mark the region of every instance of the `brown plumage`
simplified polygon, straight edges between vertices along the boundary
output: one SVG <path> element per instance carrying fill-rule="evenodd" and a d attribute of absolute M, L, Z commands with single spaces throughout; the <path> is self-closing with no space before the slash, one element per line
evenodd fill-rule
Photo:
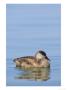
<path fill-rule="evenodd" d="M 32 67 L 49 67 L 50 63 L 49 65 L 49 59 L 43 51 L 39 51 L 34 55 L 36 56 L 30 56 L 22 57 L 14 59 L 14 61 L 16 64 L 16 66 L 21 67 L 27 67 L 25 68 Z"/>

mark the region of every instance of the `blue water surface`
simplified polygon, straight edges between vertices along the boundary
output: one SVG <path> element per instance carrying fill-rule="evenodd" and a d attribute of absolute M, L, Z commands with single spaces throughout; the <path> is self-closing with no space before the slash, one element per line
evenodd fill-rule
<path fill-rule="evenodd" d="M 6 47 L 7 51 L 7 59 L 6 57 L 7 64 L 7 68 L 6 73 L 7 71 L 6 80 L 6 84 L 9 86 L 60 86 L 61 84 L 61 53 L 60 55 L 61 49 L 60 40 L 61 26 L 61 22 L 60 24 L 61 18 L 61 8 L 60 4 L 7 4 L 6 7 L 6 29 L 7 43 Z M 38 81 L 31 79 L 20 79 L 16 78 L 18 74 L 19 75 L 24 74 L 25 71 L 24 70 L 20 70 L 15 68 L 15 64 L 13 63 L 13 59 L 17 57 L 32 55 L 36 55 L 34 54 L 40 49 L 45 51 L 46 52 L 48 57 L 51 59 L 50 64 L 51 64 L 50 66 L 49 79 L 45 81 L 39 80 Z"/>

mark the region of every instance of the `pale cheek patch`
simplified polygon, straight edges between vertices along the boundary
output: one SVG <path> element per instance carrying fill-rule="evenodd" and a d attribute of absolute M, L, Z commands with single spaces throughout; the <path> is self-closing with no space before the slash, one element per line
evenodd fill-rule
<path fill-rule="evenodd" d="M 43 57 L 43 55 L 39 54 L 37 54 L 36 57 L 38 59 L 42 59 Z"/>

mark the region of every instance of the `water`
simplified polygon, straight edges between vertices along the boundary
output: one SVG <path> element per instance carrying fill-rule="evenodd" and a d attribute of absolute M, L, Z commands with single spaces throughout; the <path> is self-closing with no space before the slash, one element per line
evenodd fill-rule
<path fill-rule="evenodd" d="M 14 85 L 21 86 L 34 86 L 32 85 L 39 86 L 57 86 L 61 85 L 61 79 L 60 75 L 61 77 L 60 66 L 60 59 L 59 61 L 60 57 L 56 56 L 52 56 L 53 61 L 52 59 L 50 68 L 44 68 L 46 69 L 42 68 L 44 69 L 39 69 L 39 72 L 37 69 L 33 70 L 28 70 L 20 69 L 16 68 L 14 63 L 13 63 L 12 59 L 8 59 L 7 66 L 7 85 L 14 86 Z"/>
<path fill-rule="evenodd" d="M 7 72 L 6 79 L 6 84 L 9 86 L 60 86 L 61 84 L 61 56 L 60 51 L 61 53 L 60 36 L 61 27 L 60 22 L 60 5 L 58 4 L 53 4 L 55 5 L 50 4 L 36 5 L 33 4 L 29 5 L 30 4 L 26 5 L 24 4 L 18 5 L 20 4 L 14 5 L 9 5 L 8 3 L 7 7 L 6 12 L 7 10 L 7 20 L 6 24 L 7 34 L 7 47 L 6 45 L 7 53 L 7 57 L 6 59 L 7 63 L 7 67 L 6 74 Z M 44 50 L 47 54 L 47 56 L 51 59 L 50 64 L 50 68 L 38 69 L 27 70 L 16 68 L 14 62 L 13 64 L 13 59 L 17 57 L 32 55 L 33 55 L 40 49 Z"/>

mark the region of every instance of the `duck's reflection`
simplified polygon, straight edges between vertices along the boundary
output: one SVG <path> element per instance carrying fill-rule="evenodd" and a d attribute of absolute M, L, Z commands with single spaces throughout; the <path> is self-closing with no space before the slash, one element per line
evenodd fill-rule
<path fill-rule="evenodd" d="M 50 67 L 48 68 L 33 68 L 30 70 L 24 70 L 24 74 L 23 72 L 19 73 L 18 77 L 17 75 L 16 78 L 19 79 L 25 79 L 34 80 L 39 81 L 37 80 L 44 81 L 45 81 L 49 79 L 50 77 Z M 19 68 L 19 70 L 20 70 L 20 69 Z"/>

